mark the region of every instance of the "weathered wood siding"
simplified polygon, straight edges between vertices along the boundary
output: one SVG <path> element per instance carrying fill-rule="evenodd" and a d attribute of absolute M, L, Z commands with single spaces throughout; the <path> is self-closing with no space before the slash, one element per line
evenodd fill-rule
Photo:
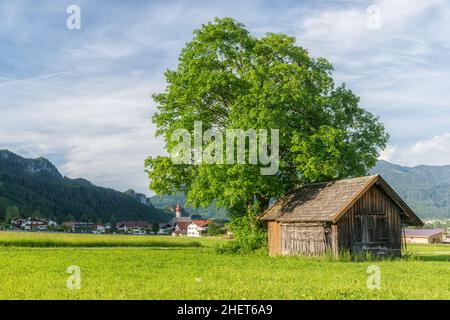
<path fill-rule="evenodd" d="M 320 255 L 331 249 L 331 228 L 324 227 L 324 223 L 281 223 L 282 255 L 289 255 L 302 254 L 307 255 Z"/>
<path fill-rule="evenodd" d="M 281 224 L 275 221 L 269 221 L 268 224 L 268 239 L 269 255 L 280 255 L 282 254 L 281 237 Z"/>
<path fill-rule="evenodd" d="M 380 188 L 374 185 L 341 217 L 337 223 L 339 235 L 339 249 L 347 249 L 353 252 L 360 252 L 366 249 L 371 248 L 375 249 L 380 248 L 384 248 L 400 252 L 401 246 L 401 220 L 398 207 L 388 198 Z"/>

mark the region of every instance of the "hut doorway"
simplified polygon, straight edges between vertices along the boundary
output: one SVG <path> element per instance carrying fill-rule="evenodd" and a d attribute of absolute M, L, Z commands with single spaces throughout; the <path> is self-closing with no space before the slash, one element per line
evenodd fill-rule
<path fill-rule="evenodd" d="M 364 243 L 368 243 L 375 242 L 374 224 L 373 217 L 369 215 L 362 215 L 361 218 L 361 241 L 364 245 Z"/>
<path fill-rule="evenodd" d="M 361 241 L 354 247 L 354 251 L 358 252 L 367 251 L 381 251 L 387 249 L 386 224 L 386 217 L 381 214 L 366 214 L 361 216 Z"/>

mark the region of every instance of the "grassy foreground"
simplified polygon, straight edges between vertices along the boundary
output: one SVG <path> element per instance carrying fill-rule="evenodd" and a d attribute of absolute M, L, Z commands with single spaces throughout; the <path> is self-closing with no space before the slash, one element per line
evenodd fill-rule
<path fill-rule="evenodd" d="M 224 240 L 214 239 L 198 239 L 202 247 L 178 246 L 173 244 L 186 244 L 193 240 L 189 238 L 161 237 L 109 236 L 14 233 L 0 233 L 0 243 L 16 237 L 23 242 L 28 236 L 36 242 L 49 236 L 54 242 L 60 238 L 74 242 L 74 247 L 14 247 L 10 241 L 0 251 L 0 299 L 450 299 L 450 246 L 423 245 L 409 247 L 417 254 L 414 259 L 372 262 L 339 262 L 297 257 L 269 257 L 263 254 L 243 255 L 217 255 L 210 246 Z M 367 267 L 374 264 L 381 268 L 381 289 L 367 289 Z M 77 290 L 68 289 L 66 283 L 69 276 L 66 271 L 72 264 L 81 268 L 81 288 Z M 98 239 L 103 245 L 98 247 L 81 247 L 79 243 L 84 241 L 91 243 L 92 239 Z M 121 240 L 119 247 L 104 247 L 105 241 L 115 242 Z M 134 241 L 141 243 L 140 247 L 133 245 Z M 121 247 L 127 241 L 129 248 Z"/>

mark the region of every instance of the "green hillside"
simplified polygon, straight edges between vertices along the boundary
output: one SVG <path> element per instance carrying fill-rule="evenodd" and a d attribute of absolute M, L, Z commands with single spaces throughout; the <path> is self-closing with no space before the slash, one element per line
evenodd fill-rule
<path fill-rule="evenodd" d="M 380 174 L 402 197 L 415 212 L 422 218 L 445 219 L 450 219 L 450 166 L 431 166 L 423 165 L 412 167 L 401 166 L 384 161 L 378 161 L 377 165 L 371 170 L 371 174 Z"/>
<path fill-rule="evenodd" d="M 4 219 L 7 207 L 17 206 L 22 216 L 38 215 L 42 217 L 52 218 L 60 222 L 70 217 L 76 220 L 103 222 L 126 220 L 143 220 L 151 222 L 166 222 L 173 216 L 155 207 L 149 202 L 144 201 L 145 196 L 130 191 L 126 194 L 115 190 L 96 186 L 83 179 L 72 179 L 62 176 L 53 164 L 45 158 L 31 159 L 26 159 L 6 150 L 0 150 L 0 219 Z"/>

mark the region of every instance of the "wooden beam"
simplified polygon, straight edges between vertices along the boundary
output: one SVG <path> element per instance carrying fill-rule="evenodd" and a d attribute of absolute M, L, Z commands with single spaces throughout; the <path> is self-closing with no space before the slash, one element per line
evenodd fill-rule
<path fill-rule="evenodd" d="M 333 254 L 337 259 L 339 255 L 339 238 L 338 229 L 338 225 L 334 224 L 332 225 L 331 225 L 332 243 L 332 250 Z"/>

